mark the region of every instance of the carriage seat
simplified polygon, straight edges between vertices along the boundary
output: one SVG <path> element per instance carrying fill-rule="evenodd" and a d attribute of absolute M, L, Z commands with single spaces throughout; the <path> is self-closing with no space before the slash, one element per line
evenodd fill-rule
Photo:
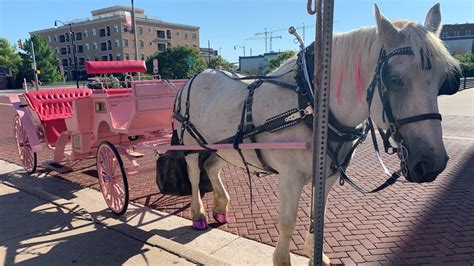
<path fill-rule="evenodd" d="M 36 112 L 43 126 L 47 140 L 50 145 L 54 146 L 60 134 L 66 130 L 66 125 L 64 119 L 72 116 L 72 101 L 76 99 L 87 97 L 92 93 L 90 89 L 78 88 L 62 88 L 56 89 L 38 91 L 25 93 L 24 95 L 31 109 Z"/>

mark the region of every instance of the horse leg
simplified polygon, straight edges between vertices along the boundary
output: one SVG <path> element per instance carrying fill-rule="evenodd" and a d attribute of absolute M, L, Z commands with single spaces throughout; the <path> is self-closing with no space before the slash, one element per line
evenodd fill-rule
<path fill-rule="evenodd" d="M 308 231 L 305 238 L 305 249 L 307 253 L 309 260 L 309 265 L 313 265 L 314 243 L 314 235 Z M 337 179 L 339 175 L 334 175 L 326 179 L 325 198 L 325 207 L 324 212 L 326 209 L 326 205 L 327 199 L 330 189 Z M 330 259 L 323 252 L 322 257 L 322 264 L 325 265 L 330 265 Z M 312 209 L 308 211 L 312 212 Z"/>
<path fill-rule="evenodd" d="M 189 179 L 191 184 L 192 195 L 191 204 L 192 227 L 197 230 L 202 230 L 207 229 L 208 225 L 204 207 L 200 195 L 199 186 L 200 176 L 200 172 L 198 160 L 198 154 L 193 154 L 186 156 L 186 163 L 187 161 Z"/>
<path fill-rule="evenodd" d="M 304 184 L 304 179 L 300 176 L 290 175 L 289 173 L 285 173 L 280 175 L 279 188 L 279 199 L 280 203 L 279 214 L 279 221 L 278 226 L 280 233 L 277 245 L 273 255 L 273 265 L 291 265 L 290 259 L 289 246 L 291 238 L 296 222 L 299 201 Z"/>
<path fill-rule="evenodd" d="M 223 224 L 228 223 L 228 205 L 230 198 L 221 180 L 220 175 L 221 169 L 225 166 L 225 162 L 216 155 L 212 155 L 204 164 L 204 168 L 205 168 L 207 172 L 213 188 L 213 217 L 218 223 Z"/>

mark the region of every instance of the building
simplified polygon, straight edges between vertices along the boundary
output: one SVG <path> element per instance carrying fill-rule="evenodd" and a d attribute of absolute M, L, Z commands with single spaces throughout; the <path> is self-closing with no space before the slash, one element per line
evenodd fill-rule
<path fill-rule="evenodd" d="M 239 72 L 243 73 L 244 74 L 255 75 L 259 75 L 264 74 L 265 70 L 269 64 L 269 61 L 274 58 L 280 54 L 280 52 L 272 52 L 268 53 L 264 53 L 263 55 L 253 56 L 249 56 L 239 57 Z"/>
<path fill-rule="evenodd" d="M 72 21 L 69 27 L 69 22 L 58 27 L 35 31 L 30 33 L 43 36 L 56 51 L 63 67 L 65 74 L 71 79 L 75 79 L 75 72 L 73 51 L 74 47 L 78 64 L 79 76 L 82 80 L 86 77 L 84 63 L 89 60 L 100 61 L 110 61 L 135 59 L 134 35 L 127 27 L 127 19 L 130 19 L 131 8 L 123 6 L 115 6 L 91 11 L 92 17 L 84 20 Z M 138 54 L 138 59 L 143 60 L 152 55 L 162 51 L 171 46 L 186 46 L 199 48 L 199 27 L 174 23 L 165 22 L 154 17 L 146 16 L 143 9 L 135 8 Z M 71 28 L 74 33 L 70 36 Z"/>
<path fill-rule="evenodd" d="M 474 53 L 474 23 L 467 23 L 463 24 L 452 24 L 444 25 L 441 34 L 441 38 L 447 46 L 450 52 L 453 54 Z"/>

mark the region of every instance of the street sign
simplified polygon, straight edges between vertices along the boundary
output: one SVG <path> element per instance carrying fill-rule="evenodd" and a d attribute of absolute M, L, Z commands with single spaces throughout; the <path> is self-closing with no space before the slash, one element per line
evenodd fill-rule
<path fill-rule="evenodd" d="M 189 57 L 187 60 L 187 64 L 189 67 L 193 67 L 191 66 L 195 63 L 194 62 L 193 58 Z"/>
<path fill-rule="evenodd" d="M 158 68 L 158 59 L 153 59 L 153 73 L 156 74 L 157 74 L 159 69 Z"/>

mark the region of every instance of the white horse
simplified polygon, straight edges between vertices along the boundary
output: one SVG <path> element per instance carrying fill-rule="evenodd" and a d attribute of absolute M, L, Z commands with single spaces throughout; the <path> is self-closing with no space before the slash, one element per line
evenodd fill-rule
<path fill-rule="evenodd" d="M 459 68 L 457 61 L 451 56 L 439 38 L 442 20 L 438 3 L 429 10 L 423 25 L 404 20 L 391 22 L 381 15 L 379 8 L 375 6 L 376 27 L 359 29 L 346 33 L 334 35 L 331 74 L 331 94 L 330 109 L 340 123 L 348 127 L 356 127 L 368 119 L 369 115 L 380 128 L 389 129 L 389 123 L 379 92 L 376 88 L 370 107 L 366 97 L 376 69 L 380 64 L 380 50 L 388 54 L 401 48 L 410 47 L 412 54 L 401 53 L 388 58 L 382 74 L 383 82 L 388 91 L 389 107 L 394 117 L 400 119 L 438 113 L 437 96 L 442 83 L 455 70 Z M 182 116 L 186 108 L 185 99 L 189 96 L 189 121 L 208 143 L 214 143 L 234 135 L 239 125 L 248 85 L 252 82 L 230 79 L 231 73 L 214 70 L 205 70 L 182 88 L 182 97 L 175 103 L 180 107 Z M 289 243 L 295 226 L 299 201 L 303 186 L 312 179 L 312 151 L 308 150 L 261 150 L 263 161 L 279 173 L 279 195 L 280 205 L 278 226 L 280 234 L 273 258 L 274 265 L 290 265 Z M 448 159 L 443 141 L 440 118 L 419 119 L 396 128 L 410 154 L 407 160 L 408 180 L 419 183 L 432 181 L 444 170 Z M 253 108 L 253 123 L 260 126 L 268 119 L 299 106 L 297 93 L 272 83 L 265 82 L 255 90 Z M 213 187 L 214 209 L 214 218 L 221 223 L 227 222 L 229 196 L 218 175 L 227 162 L 243 167 L 243 161 L 236 150 L 220 150 L 203 163 Z M 199 191 L 200 173 L 197 154 L 190 154 L 186 158 L 192 190 L 191 212 L 194 227 L 198 229 L 207 228 L 207 219 Z M 258 142 L 310 141 L 313 133 L 303 122 L 274 133 L 263 133 L 256 136 Z M 270 76 L 280 76 L 275 80 L 294 85 L 297 72 L 296 58 L 292 58 Z M 256 170 L 260 163 L 254 151 L 242 151 L 245 158 L 251 165 L 249 170 Z M 330 169 L 328 157 L 326 196 L 340 175 Z M 354 143 L 348 142 L 342 146 L 339 156 L 344 159 Z M 184 144 L 197 144 L 196 140 L 186 130 L 182 140 Z M 312 258 L 312 238 L 309 233 L 306 242 L 306 249 Z M 323 262 L 328 265 L 329 259 L 323 254 Z M 176 122 L 178 130 L 182 123 Z"/>

